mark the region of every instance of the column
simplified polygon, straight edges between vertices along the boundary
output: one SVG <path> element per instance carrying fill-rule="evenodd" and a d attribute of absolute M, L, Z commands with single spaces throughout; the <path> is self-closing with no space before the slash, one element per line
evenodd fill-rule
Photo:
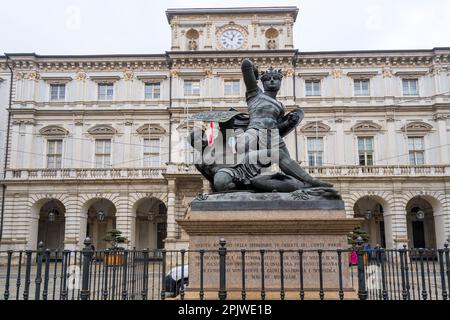
<path fill-rule="evenodd" d="M 448 149 L 447 142 L 448 144 L 447 137 L 446 118 L 442 116 L 438 116 L 436 119 L 438 128 L 438 132 L 439 138 L 438 137 L 439 145 L 440 163 L 441 165 L 448 164 Z"/>
<path fill-rule="evenodd" d="M 386 247 L 389 248 L 402 248 L 404 244 L 408 245 L 407 219 L 406 214 L 406 209 L 404 206 L 403 202 L 399 201 L 399 195 L 401 195 L 401 190 L 398 185 L 396 188 L 398 190 L 394 195 L 395 198 L 393 207 L 389 211 L 384 214 L 385 227 Z"/>
<path fill-rule="evenodd" d="M 174 239 L 177 237 L 177 233 L 176 214 L 175 201 L 176 187 L 176 183 L 175 179 L 168 179 L 168 195 L 167 218 L 167 238 L 170 239 Z"/>
<path fill-rule="evenodd" d="M 69 200 L 70 201 L 66 204 L 65 211 L 65 224 L 64 229 L 65 233 L 64 240 L 64 249 L 71 250 L 78 250 L 84 248 L 79 245 L 84 242 L 84 237 L 81 237 L 80 230 L 80 220 L 78 216 L 77 203 L 77 194 L 71 194 Z"/>
<path fill-rule="evenodd" d="M 394 165 L 398 163 L 398 157 L 396 157 L 398 153 L 396 144 L 395 119 L 393 118 L 388 118 L 386 121 L 387 132 L 385 136 L 386 136 L 386 142 L 385 153 L 382 157 L 386 160 L 385 164 L 392 164 Z"/>
<path fill-rule="evenodd" d="M 34 121 L 27 121 L 25 125 L 25 138 L 24 136 L 25 141 L 22 150 L 25 152 L 33 152 L 35 151 L 33 147 L 33 137 Z M 24 168 L 33 168 L 32 161 L 35 156 L 35 155 L 28 153 L 22 153 L 22 156 L 24 160 L 23 165 Z M 12 148 L 17 147 L 19 147 L 13 145 Z"/>
<path fill-rule="evenodd" d="M 131 207 L 129 204 L 128 192 L 121 192 L 120 195 L 118 204 L 116 204 L 116 229 L 122 232 L 122 236 L 126 238 L 130 242 L 132 238 L 131 229 L 132 231 L 132 220 L 134 219 L 134 215 L 131 211 Z M 129 242 L 121 245 L 129 248 L 131 243 Z"/>
<path fill-rule="evenodd" d="M 335 143 L 334 149 L 336 153 L 335 156 L 335 163 L 338 165 L 344 165 L 345 163 L 345 159 L 344 155 L 345 151 L 344 131 L 343 126 L 343 122 L 342 118 L 336 118 L 335 121 L 336 128 Z"/>

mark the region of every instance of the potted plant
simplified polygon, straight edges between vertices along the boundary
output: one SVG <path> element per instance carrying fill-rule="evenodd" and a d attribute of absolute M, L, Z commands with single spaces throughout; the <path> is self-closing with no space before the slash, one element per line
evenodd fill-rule
<path fill-rule="evenodd" d="M 110 266 L 114 266 L 123 265 L 124 258 L 123 255 L 123 251 L 125 248 L 119 246 L 119 244 L 127 242 L 127 238 L 123 236 L 121 231 L 113 229 L 106 233 L 106 236 L 102 239 L 107 242 L 111 245 L 109 249 L 109 255 L 104 257 L 104 264 Z"/>

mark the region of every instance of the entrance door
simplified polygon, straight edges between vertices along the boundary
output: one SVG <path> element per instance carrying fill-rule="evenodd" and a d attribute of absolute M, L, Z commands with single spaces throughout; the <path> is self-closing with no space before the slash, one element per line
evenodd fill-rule
<path fill-rule="evenodd" d="M 423 221 L 412 221 L 412 225 L 413 243 L 414 248 L 424 248 L 426 247 L 425 240 L 424 225 Z"/>

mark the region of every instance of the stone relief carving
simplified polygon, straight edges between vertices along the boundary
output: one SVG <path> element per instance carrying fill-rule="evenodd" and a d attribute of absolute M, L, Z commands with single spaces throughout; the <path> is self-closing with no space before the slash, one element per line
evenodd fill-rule
<path fill-rule="evenodd" d="M 381 130 L 381 125 L 377 124 L 372 121 L 359 121 L 350 129 L 354 132 L 377 132 Z"/>
<path fill-rule="evenodd" d="M 402 133 L 403 132 L 412 133 L 427 133 L 431 131 L 433 127 L 433 126 L 424 122 L 418 121 L 413 121 L 415 122 L 411 122 L 401 128 Z"/>
<path fill-rule="evenodd" d="M 88 129 L 88 133 L 92 135 L 113 135 L 117 133 L 117 130 L 111 126 L 109 125 L 96 125 Z"/>
<path fill-rule="evenodd" d="M 39 132 L 41 135 L 50 136 L 57 136 L 66 135 L 69 133 L 68 130 L 64 129 L 63 127 L 54 125 L 49 125 L 51 126 L 47 126 L 40 129 Z"/>

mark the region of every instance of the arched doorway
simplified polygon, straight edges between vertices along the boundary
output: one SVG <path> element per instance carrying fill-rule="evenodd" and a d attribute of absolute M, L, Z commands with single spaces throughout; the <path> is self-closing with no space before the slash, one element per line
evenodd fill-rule
<path fill-rule="evenodd" d="M 407 221 L 408 244 L 410 248 L 436 248 L 436 237 L 434 215 L 434 211 L 432 206 L 428 200 L 420 196 L 418 196 L 411 199 L 406 205 Z"/>
<path fill-rule="evenodd" d="M 147 198 L 139 200 L 134 207 L 136 220 L 135 229 L 135 245 L 137 249 L 143 249 L 147 248 L 151 250 L 160 249 L 164 249 L 164 241 L 167 235 L 167 207 L 162 201 L 156 198 Z"/>
<path fill-rule="evenodd" d="M 355 218 L 365 218 L 360 228 L 367 233 L 369 240 L 370 245 L 374 247 L 378 245 L 386 249 L 386 230 L 384 218 L 384 208 L 375 198 L 368 196 L 359 199 L 355 204 L 353 209 Z"/>
<path fill-rule="evenodd" d="M 93 200 L 88 206 L 87 213 L 87 221 L 86 236 L 90 237 L 93 244 L 96 250 L 103 250 L 109 248 L 110 244 L 104 240 L 108 231 L 116 228 L 116 207 L 110 200 L 102 198 Z"/>
<path fill-rule="evenodd" d="M 63 250 L 64 249 L 65 227 L 65 215 L 66 211 L 65 207 L 59 200 L 53 199 L 47 199 L 42 205 L 39 210 L 38 231 L 36 247 L 41 240 L 44 244 L 44 248 Z"/>

